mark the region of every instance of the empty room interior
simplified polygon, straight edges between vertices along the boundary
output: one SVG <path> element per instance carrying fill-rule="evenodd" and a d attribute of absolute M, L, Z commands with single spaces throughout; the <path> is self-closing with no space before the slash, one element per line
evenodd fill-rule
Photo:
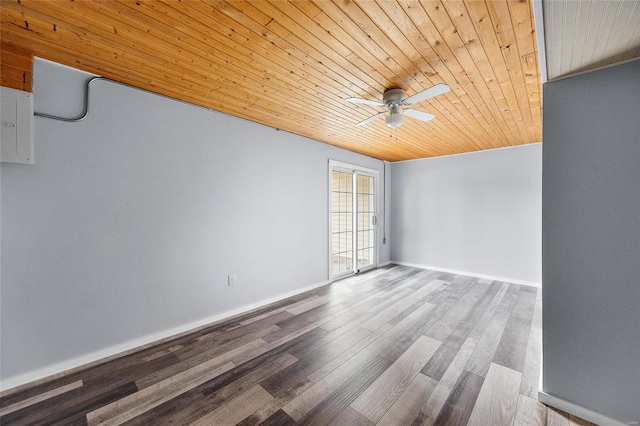
<path fill-rule="evenodd" d="M 0 208 L 0 424 L 5 425 L 564 425 L 639 425 L 640 419 L 640 0 L 191 0 L 187 1 L 129 0 L 2 0 L 0 42 L 1 123 Z"/>

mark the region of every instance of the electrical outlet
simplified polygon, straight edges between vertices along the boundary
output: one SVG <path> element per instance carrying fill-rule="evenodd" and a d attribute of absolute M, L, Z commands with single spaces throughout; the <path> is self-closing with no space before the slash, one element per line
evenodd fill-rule
<path fill-rule="evenodd" d="M 237 276 L 234 274 L 230 275 L 228 275 L 228 286 L 235 286 L 236 284 Z"/>

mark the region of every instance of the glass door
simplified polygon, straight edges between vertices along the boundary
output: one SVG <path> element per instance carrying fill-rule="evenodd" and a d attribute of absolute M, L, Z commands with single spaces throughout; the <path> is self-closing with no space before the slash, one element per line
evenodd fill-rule
<path fill-rule="evenodd" d="M 357 241 L 356 248 L 356 271 L 358 272 L 375 266 L 376 227 L 377 227 L 376 219 L 375 198 L 374 188 L 375 181 L 373 176 L 356 173 L 356 191 L 357 195 L 356 224 Z"/>
<path fill-rule="evenodd" d="M 330 161 L 330 275 L 332 279 L 377 267 L 376 239 L 377 235 L 376 188 L 376 181 L 377 171 L 364 169 L 342 163 Z"/>
<path fill-rule="evenodd" d="M 331 269 L 332 277 L 336 277 L 354 272 L 353 271 L 353 173 L 334 170 L 332 171 L 331 202 Z"/>

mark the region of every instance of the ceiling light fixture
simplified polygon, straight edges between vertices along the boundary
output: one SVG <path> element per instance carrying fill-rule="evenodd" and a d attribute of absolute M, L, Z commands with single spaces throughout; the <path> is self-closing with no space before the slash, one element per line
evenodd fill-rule
<path fill-rule="evenodd" d="M 400 109 L 416 103 L 450 91 L 449 85 L 441 84 L 436 85 L 408 97 L 403 89 L 397 88 L 388 89 L 384 92 L 382 102 L 369 100 L 360 98 L 351 98 L 345 99 L 349 102 L 367 105 L 384 108 L 388 110 L 376 114 L 358 123 L 357 126 L 363 126 L 371 122 L 377 118 L 389 113 L 385 120 L 387 126 L 391 128 L 396 128 L 402 124 L 405 115 L 421 121 L 428 121 L 434 118 L 434 115 L 426 112 L 408 108 Z"/>
<path fill-rule="evenodd" d="M 390 114 L 386 117 L 385 122 L 387 126 L 391 128 L 395 128 L 399 126 L 403 123 L 404 117 L 401 111 L 399 106 L 395 105 L 390 108 Z"/>

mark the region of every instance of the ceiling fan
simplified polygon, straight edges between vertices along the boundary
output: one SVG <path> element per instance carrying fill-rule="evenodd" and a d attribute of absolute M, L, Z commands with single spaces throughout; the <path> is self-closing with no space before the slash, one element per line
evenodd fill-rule
<path fill-rule="evenodd" d="M 425 112 L 409 108 L 402 108 L 413 104 L 450 91 L 449 85 L 441 84 L 436 85 L 406 98 L 405 90 L 397 88 L 388 89 L 384 92 L 382 102 L 358 98 L 351 98 L 345 99 L 349 102 L 387 108 L 386 110 L 364 120 L 356 125 L 363 126 L 383 115 L 389 113 L 385 120 L 387 127 L 396 128 L 402 124 L 405 115 L 423 121 L 428 121 L 434 118 L 435 115 Z"/>

